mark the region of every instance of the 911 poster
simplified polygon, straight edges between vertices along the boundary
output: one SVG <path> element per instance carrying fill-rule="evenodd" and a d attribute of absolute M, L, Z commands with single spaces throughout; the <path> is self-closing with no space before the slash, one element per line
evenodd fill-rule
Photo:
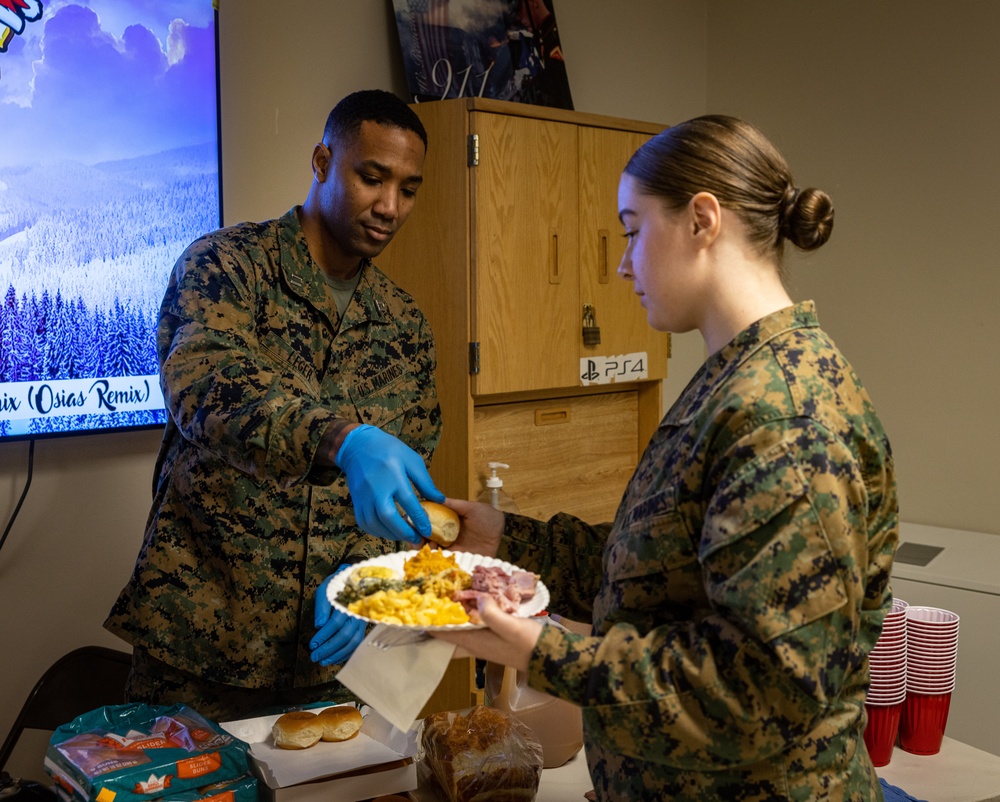
<path fill-rule="evenodd" d="M 394 0 L 394 9 L 410 93 L 415 102 L 464 97 L 481 97 L 568 109 L 574 108 L 552 0 Z"/>

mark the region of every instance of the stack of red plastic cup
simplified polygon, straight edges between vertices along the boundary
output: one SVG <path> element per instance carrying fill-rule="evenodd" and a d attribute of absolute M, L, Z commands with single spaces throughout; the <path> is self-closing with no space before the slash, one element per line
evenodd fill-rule
<path fill-rule="evenodd" d="M 907 625 L 905 613 L 908 607 L 907 602 L 896 598 L 891 612 L 886 615 L 881 634 L 869 656 L 870 684 L 866 700 L 866 709 L 868 720 L 864 736 L 865 743 L 872 761 L 877 768 L 889 763 L 897 735 L 907 692 Z"/>
<path fill-rule="evenodd" d="M 907 662 L 907 691 L 899 727 L 899 745 L 907 752 L 922 755 L 936 754 L 940 750 L 946 726 L 952 693 L 955 685 L 959 629 L 959 617 L 956 613 L 938 608 L 910 606 L 906 612 Z"/>

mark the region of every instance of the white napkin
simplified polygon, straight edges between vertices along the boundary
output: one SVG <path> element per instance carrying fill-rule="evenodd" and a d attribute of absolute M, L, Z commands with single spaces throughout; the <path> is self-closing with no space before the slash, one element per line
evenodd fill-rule
<path fill-rule="evenodd" d="M 264 775 L 264 780 L 270 788 L 283 788 L 316 779 L 393 761 L 416 752 L 416 743 L 408 744 L 405 737 L 390 741 L 385 724 L 367 716 L 361 726 L 361 733 L 350 740 L 333 743 L 322 741 L 306 749 L 279 749 L 271 736 L 271 727 L 278 718 L 278 714 L 222 723 L 222 728 L 232 735 L 250 744 L 250 750 Z M 320 708 L 315 708 L 312 712 L 319 712 Z"/>
<path fill-rule="evenodd" d="M 307 749 L 297 750 L 280 749 L 274 745 L 271 728 L 280 714 L 220 723 L 223 729 L 251 745 L 251 752 L 266 784 L 273 789 L 287 787 L 365 767 L 392 762 L 416 753 L 416 737 L 392 729 L 377 712 L 362 707 L 363 722 L 359 736 L 343 742 L 320 742 Z M 320 707 L 310 710 L 317 713 Z"/>
<path fill-rule="evenodd" d="M 412 727 L 419 713 L 439 685 L 456 648 L 453 644 L 434 638 L 403 644 L 383 651 L 371 646 L 371 641 L 387 629 L 379 624 L 369 634 L 338 674 L 337 679 L 401 731 L 406 732 Z"/>

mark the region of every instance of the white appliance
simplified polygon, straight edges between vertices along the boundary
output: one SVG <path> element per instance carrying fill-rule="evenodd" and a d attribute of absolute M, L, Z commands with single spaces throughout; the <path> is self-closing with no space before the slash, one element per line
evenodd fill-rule
<path fill-rule="evenodd" d="M 900 545 L 895 558 L 891 581 L 894 595 L 912 605 L 931 606 L 953 611 L 960 616 L 956 678 L 946 731 L 948 737 L 1000 756 L 1000 535 L 964 531 L 902 522 L 900 526 Z"/>

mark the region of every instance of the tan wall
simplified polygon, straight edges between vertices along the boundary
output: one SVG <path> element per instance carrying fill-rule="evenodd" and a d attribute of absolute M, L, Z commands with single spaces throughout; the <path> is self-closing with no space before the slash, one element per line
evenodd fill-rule
<path fill-rule="evenodd" d="M 674 122 L 710 110 L 742 114 L 762 126 L 785 152 L 799 178 L 830 190 L 838 206 L 837 230 L 829 246 L 800 265 L 793 259 L 794 297 L 816 297 L 823 320 L 866 381 L 892 435 L 899 464 L 906 520 L 1000 534 L 1000 496 L 987 483 L 1000 474 L 998 428 L 986 407 L 997 395 L 998 316 L 989 305 L 998 294 L 997 260 L 990 247 L 995 205 L 989 202 L 1000 164 L 994 148 L 1000 57 L 986 38 L 998 29 L 1000 9 L 989 0 L 812 3 L 726 0 L 555 0 L 573 96 L 578 110 L 655 121 Z M 0 731 L 4 735 L 37 675 L 58 656 L 83 643 L 119 644 L 99 626 L 132 566 L 146 518 L 157 432 L 38 441 L 32 487 L 0 557 Z M 304 197 L 309 182 L 309 154 L 332 102 L 355 88 L 380 87 L 404 93 L 405 85 L 389 0 L 286 0 L 277 11 L 271 0 L 221 0 L 225 221 L 276 216 Z M 5 526 L 25 482 L 27 443 L 0 445 L 0 520 Z M 690 334 L 677 337 L 665 396 L 674 397 L 702 360 L 700 339 Z"/>
<path fill-rule="evenodd" d="M 864 2 L 849 0 L 821 4 L 782 0 L 749 3 L 727 0 L 708 4 L 708 106 L 747 117 L 759 124 L 782 148 L 799 182 L 823 187 L 833 196 L 838 215 L 831 243 L 811 257 L 791 262 L 795 298 L 814 297 L 823 322 L 857 369 L 873 397 L 894 445 L 904 521 L 1000 534 L 1000 425 L 994 410 L 1000 394 L 1000 268 L 995 239 L 1000 162 L 996 131 L 1000 125 L 1000 56 L 997 49 L 1000 5 L 990 0 Z"/>

